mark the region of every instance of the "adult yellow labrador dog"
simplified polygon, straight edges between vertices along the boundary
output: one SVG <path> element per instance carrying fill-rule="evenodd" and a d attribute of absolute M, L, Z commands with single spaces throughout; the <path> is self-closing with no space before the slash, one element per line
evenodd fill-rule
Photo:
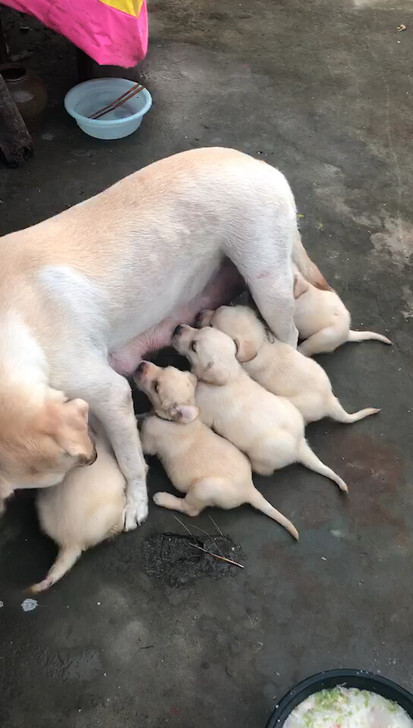
<path fill-rule="evenodd" d="M 88 405 L 103 424 L 127 483 L 124 523 L 128 531 L 147 517 L 146 469 L 135 421 L 129 384 L 121 374 L 132 372 L 145 353 L 169 343 L 176 323 L 191 322 L 202 308 L 214 308 L 228 301 L 245 281 L 264 319 L 278 338 L 295 346 L 298 334 L 293 321 L 294 302 L 292 261 L 310 283 L 322 288 L 328 285 L 305 252 L 297 228 L 294 198 L 285 177 L 274 168 L 232 149 L 210 148 L 185 152 L 157 162 L 126 178 L 100 194 L 48 220 L 1 238 L 2 266 L 0 281 L 0 496 L 3 501 L 16 488 L 48 486 L 61 482 L 67 472 L 76 465 L 94 462 L 96 452 L 88 433 Z"/>

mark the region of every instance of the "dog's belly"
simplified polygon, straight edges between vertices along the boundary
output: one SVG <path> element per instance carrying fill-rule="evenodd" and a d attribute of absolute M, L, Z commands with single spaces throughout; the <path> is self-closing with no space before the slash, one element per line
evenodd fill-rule
<path fill-rule="evenodd" d="M 169 316 L 156 325 L 148 329 L 125 346 L 111 353 L 109 357 L 110 364 L 117 372 L 127 375 L 131 374 L 136 368 L 141 359 L 147 354 L 166 346 L 170 345 L 172 332 L 179 323 L 192 324 L 197 314 L 204 308 L 215 308 L 229 302 L 243 290 L 245 283 L 235 267 L 229 260 L 225 260 L 218 271 L 209 282 L 201 293 L 193 298 L 190 302 L 173 310 Z"/>

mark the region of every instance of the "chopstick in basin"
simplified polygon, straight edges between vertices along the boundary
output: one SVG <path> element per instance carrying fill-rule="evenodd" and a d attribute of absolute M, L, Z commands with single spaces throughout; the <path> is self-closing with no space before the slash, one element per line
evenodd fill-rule
<path fill-rule="evenodd" d="M 91 119 L 97 119 L 122 105 L 145 88 L 143 85 L 138 82 L 131 87 L 120 96 L 116 99 L 106 106 L 95 112 L 88 117 Z"/>

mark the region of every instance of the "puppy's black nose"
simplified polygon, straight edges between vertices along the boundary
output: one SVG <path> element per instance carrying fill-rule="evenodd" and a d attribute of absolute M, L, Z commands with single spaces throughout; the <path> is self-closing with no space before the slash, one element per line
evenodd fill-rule
<path fill-rule="evenodd" d="M 201 328 L 203 315 L 203 310 L 199 311 L 195 318 L 194 322 L 194 326 L 197 328 Z"/>
<path fill-rule="evenodd" d="M 137 373 L 142 373 L 145 371 L 146 367 L 146 362 L 144 361 L 142 361 L 138 366 L 136 370 Z"/>
<path fill-rule="evenodd" d="M 183 330 L 183 326 L 180 324 L 178 325 L 177 325 L 173 332 L 173 336 L 175 337 L 180 335 L 181 334 Z"/>

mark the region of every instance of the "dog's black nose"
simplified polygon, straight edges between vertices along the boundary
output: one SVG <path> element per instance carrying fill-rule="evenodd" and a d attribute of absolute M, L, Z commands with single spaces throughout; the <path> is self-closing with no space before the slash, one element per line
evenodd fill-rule
<path fill-rule="evenodd" d="M 146 366 L 146 362 L 144 361 L 142 361 L 138 366 L 136 370 L 137 373 L 143 373 L 145 370 Z"/>
<path fill-rule="evenodd" d="M 194 326 L 197 328 L 201 328 L 203 315 L 203 310 L 202 310 L 200 311 L 199 311 L 195 318 L 194 322 Z"/>
<path fill-rule="evenodd" d="M 91 458 L 87 459 L 85 463 L 88 466 L 92 465 L 96 462 L 98 455 L 96 448 L 94 448 L 94 452 Z"/>
<path fill-rule="evenodd" d="M 178 336 L 182 333 L 183 327 L 181 324 L 178 324 L 175 329 L 174 328 L 173 335 L 174 337 Z"/>

